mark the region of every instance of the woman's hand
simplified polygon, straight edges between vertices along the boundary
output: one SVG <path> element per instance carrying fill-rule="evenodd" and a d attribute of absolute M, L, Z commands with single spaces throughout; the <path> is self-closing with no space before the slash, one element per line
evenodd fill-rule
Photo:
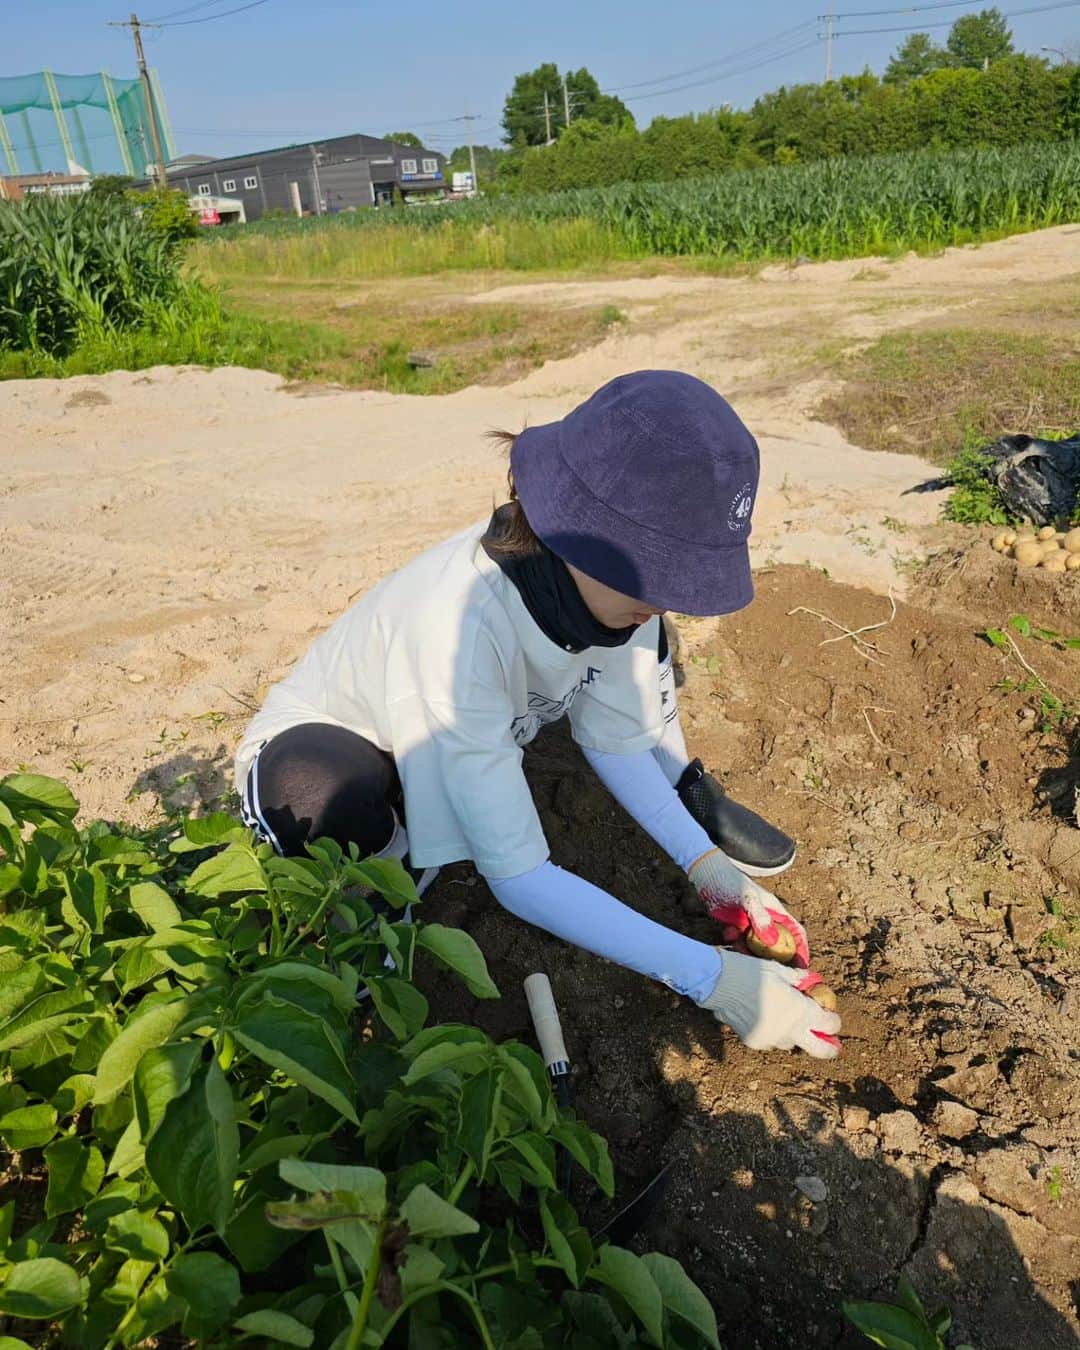
<path fill-rule="evenodd" d="M 750 929 L 765 946 L 775 946 L 778 938 L 777 926 L 786 928 L 795 940 L 796 949 L 795 964 L 804 969 L 809 967 L 809 953 L 806 931 L 781 902 L 733 865 L 721 849 L 714 849 L 697 859 L 689 868 L 688 877 L 700 896 L 709 916 L 722 925 L 722 939 L 727 943 L 738 942 Z"/>
<path fill-rule="evenodd" d="M 802 991 L 820 982 L 820 977 L 764 960 L 724 950 L 722 973 L 710 994 L 698 1005 L 711 1011 L 717 1019 L 731 1027 L 748 1048 L 758 1050 L 800 1048 L 812 1056 L 825 1059 L 838 1057 L 841 1047 L 837 1034 L 842 1026 L 838 1014 L 821 1007 Z"/>

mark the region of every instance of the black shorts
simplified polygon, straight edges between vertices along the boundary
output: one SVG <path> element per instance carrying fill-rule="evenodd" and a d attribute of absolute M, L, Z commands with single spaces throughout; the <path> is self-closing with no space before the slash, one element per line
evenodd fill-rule
<path fill-rule="evenodd" d="M 401 785 L 392 757 L 363 737 L 342 727 L 321 723 L 301 723 L 273 737 L 260 748 L 241 793 L 245 821 L 265 837 L 284 856 L 304 855 L 304 843 L 324 836 L 333 839 L 343 848 L 355 842 L 363 858 L 379 852 L 390 843 L 398 823 L 405 823 Z"/>

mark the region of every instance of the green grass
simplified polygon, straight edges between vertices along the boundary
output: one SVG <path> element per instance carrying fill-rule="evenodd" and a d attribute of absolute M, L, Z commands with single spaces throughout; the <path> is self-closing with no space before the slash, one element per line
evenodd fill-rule
<path fill-rule="evenodd" d="M 999 325 L 992 313 L 979 314 L 980 327 L 897 332 L 887 335 L 838 364 L 846 386 L 820 404 L 816 415 L 842 428 L 850 440 L 864 448 L 910 453 L 953 468 L 957 456 L 1008 433 L 1069 435 L 1080 425 L 1080 353 L 1068 327 L 1030 333 Z M 991 506 L 971 473 L 969 460 L 956 465 L 974 496 L 962 519 L 994 520 L 982 510 Z M 1064 286 L 1080 296 L 1080 287 Z"/>

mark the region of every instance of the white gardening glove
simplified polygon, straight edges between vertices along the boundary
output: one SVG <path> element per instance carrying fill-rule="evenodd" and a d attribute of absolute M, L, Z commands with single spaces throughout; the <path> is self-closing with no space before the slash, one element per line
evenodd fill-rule
<path fill-rule="evenodd" d="M 823 1008 L 799 990 L 799 986 L 816 984 L 820 980 L 811 974 L 769 961 L 724 950 L 722 972 L 712 991 L 700 1004 L 733 1029 L 747 1047 L 756 1050 L 801 1048 L 812 1056 L 825 1059 L 838 1057 L 841 1044 L 836 1036 L 842 1024 L 836 1013 Z"/>
<path fill-rule="evenodd" d="M 717 848 L 705 853 L 692 864 L 687 874 L 702 900 L 708 915 L 722 925 L 724 942 L 737 942 L 749 927 L 764 946 L 773 947 L 778 940 L 777 925 L 787 928 L 795 940 L 796 948 L 795 965 L 805 968 L 809 966 L 809 949 L 805 930 L 780 901 L 743 873 Z"/>

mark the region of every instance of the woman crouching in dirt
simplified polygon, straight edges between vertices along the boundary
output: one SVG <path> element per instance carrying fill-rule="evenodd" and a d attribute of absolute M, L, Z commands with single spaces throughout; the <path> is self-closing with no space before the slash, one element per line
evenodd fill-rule
<path fill-rule="evenodd" d="M 562 420 L 511 437 L 511 500 L 492 516 L 417 557 L 377 585 L 321 636 L 253 718 L 236 757 L 236 776 L 248 820 L 283 854 L 302 854 L 305 841 L 326 836 L 370 854 L 402 857 L 424 888 L 442 864 L 471 859 L 505 909 L 561 938 L 670 986 L 729 1025 L 751 1049 L 800 1048 L 820 1058 L 838 1055 L 840 1019 L 801 992 L 813 985 L 805 932 L 779 901 L 750 878 L 782 872 L 795 857 L 791 840 L 725 793 L 687 754 L 676 706 L 672 665 L 660 616 L 667 610 L 713 616 L 741 610 L 753 597 L 747 540 L 760 467 L 757 443 L 728 404 L 702 381 L 678 372 L 646 371 L 614 379 Z M 564 713 L 590 766 L 617 800 L 686 873 L 727 942 L 751 930 L 771 947 L 783 925 L 796 938 L 798 969 L 700 943 L 652 921 L 587 881 L 554 865 L 522 768 L 522 746 Z"/>

